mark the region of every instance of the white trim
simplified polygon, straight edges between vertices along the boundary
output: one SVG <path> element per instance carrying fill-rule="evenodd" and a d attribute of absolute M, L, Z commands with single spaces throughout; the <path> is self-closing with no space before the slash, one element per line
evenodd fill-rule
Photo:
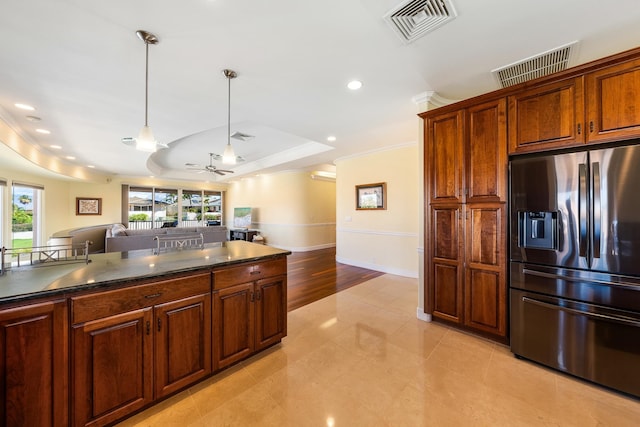
<path fill-rule="evenodd" d="M 412 278 L 418 278 L 418 272 L 413 270 L 406 270 L 402 269 L 392 268 L 378 264 L 372 264 L 336 256 L 336 261 L 340 263 L 363 268 L 367 269 L 400 276 Z"/>
<path fill-rule="evenodd" d="M 350 233 L 358 234 L 381 235 L 401 237 L 417 237 L 418 235 L 417 233 L 405 232 L 381 231 L 379 230 L 365 229 L 356 229 L 340 228 L 335 230 L 337 232 Z"/>
<path fill-rule="evenodd" d="M 433 91 L 426 91 L 412 97 L 412 101 L 416 104 L 419 105 L 428 103 L 433 105 L 436 107 L 440 107 L 458 102 L 460 100 L 454 100 L 450 99 L 440 96 L 437 92 Z"/>
<path fill-rule="evenodd" d="M 318 227 L 335 226 L 336 224 L 335 222 L 321 223 L 299 224 L 283 223 L 274 223 L 256 222 L 252 222 L 252 225 L 268 226 L 279 227 Z"/>
<path fill-rule="evenodd" d="M 432 316 L 429 314 L 425 313 L 421 307 L 417 307 L 417 318 L 420 320 L 427 322 L 431 322 L 432 320 Z"/>
<path fill-rule="evenodd" d="M 336 247 L 336 243 L 327 243 L 329 244 L 324 244 L 312 246 L 302 247 L 292 247 L 276 245 L 267 245 L 273 247 L 280 249 L 287 250 L 288 250 L 292 252 L 305 252 Z"/>

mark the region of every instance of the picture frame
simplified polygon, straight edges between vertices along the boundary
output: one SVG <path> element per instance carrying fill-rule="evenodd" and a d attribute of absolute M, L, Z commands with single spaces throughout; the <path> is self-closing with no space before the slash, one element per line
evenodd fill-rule
<path fill-rule="evenodd" d="M 76 215 L 101 215 L 102 207 L 102 198 L 76 197 Z"/>
<path fill-rule="evenodd" d="M 387 196 L 386 191 L 386 183 L 382 182 L 383 183 L 377 183 L 361 185 L 356 185 L 355 189 L 356 191 L 356 210 L 385 210 L 387 206 L 386 203 Z"/>

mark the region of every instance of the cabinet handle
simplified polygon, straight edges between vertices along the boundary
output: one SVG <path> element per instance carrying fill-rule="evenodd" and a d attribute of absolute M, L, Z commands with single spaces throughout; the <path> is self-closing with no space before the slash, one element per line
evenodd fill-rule
<path fill-rule="evenodd" d="M 162 295 L 161 293 L 157 293 L 155 294 L 145 295 L 145 298 L 149 299 L 154 298 L 156 298 Z"/>
<path fill-rule="evenodd" d="M 254 271 L 256 270 L 252 271 L 251 270 L 250 275 L 257 275 L 261 274 L 261 271 L 260 270 Z"/>
<path fill-rule="evenodd" d="M 146 324 L 146 334 L 149 335 L 150 335 L 150 321 L 147 321 Z"/>
<path fill-rule="evenodd" d="M 594 125 L 593 121 L 590 121 L 590 132 L 593 132 L 594 130 Z"/>
<path fill-rule="evenodd" d="M 254 291 L 250 292 L 250 302 L 254 302 L 255 298 L 254 300 L 254 292 L 252 292 Z"/>
<path fill-rule="evenodd" d="M 257 291 L 256 292 L 256 298 L 258 301 L 261 300 L 261 291 L 259 290 Z"/>
<path fill-rule="evenodd" d="M 577 126 L 577 132 L 579 136 L 581 133 L 581 125 L 579 122 Z"/>
<path fill-rule="evenodd" d="M 161 331 L 161 322 L 162 324 L 161 318 L 158 318 L 157 321 L 157 330 L 160 331 Z"/>

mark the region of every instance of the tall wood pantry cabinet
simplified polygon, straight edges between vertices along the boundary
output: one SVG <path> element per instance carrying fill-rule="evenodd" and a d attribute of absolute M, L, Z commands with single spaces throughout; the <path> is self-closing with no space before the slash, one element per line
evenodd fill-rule
<path fill-rule="evenodd" d="M 425 113 L 425 187 L 427 208 L 425 245 L 427 290 L 425 305 L 434 317 L 504 339 L 507 331 L 506 293 L 506 211 L 507 189 L 507 155 L 506 98 L 501 98 L 460 109 L 441 112 Z"/>

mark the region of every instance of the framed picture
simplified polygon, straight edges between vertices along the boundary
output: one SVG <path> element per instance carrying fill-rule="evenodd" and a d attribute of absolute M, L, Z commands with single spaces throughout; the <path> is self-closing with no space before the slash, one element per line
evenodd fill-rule
<path fill-rule="evenodd" d="M 374 183 L 376 184 L 356 185 L 356 210 L 382 210 L 386 209 L 386 183 Z"/>
<path fill-rule="evenodd" d="M 90 198 L 76 197 L 76 215 L 101 215 L 102 203 L 102 198 Z"/>

